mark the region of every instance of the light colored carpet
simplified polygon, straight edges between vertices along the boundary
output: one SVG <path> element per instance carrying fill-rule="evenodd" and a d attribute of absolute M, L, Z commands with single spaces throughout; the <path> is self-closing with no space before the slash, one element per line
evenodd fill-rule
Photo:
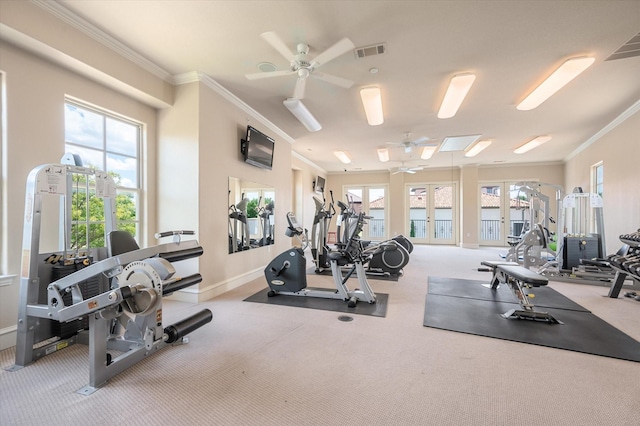
<path fill-rule="evenodd" d="M 389 305 L 386 318 L 354 315 L 353 322 L 340 322 L 334 312 L 241 302 L 267 285 L 261 278 L 210 301 L 196 305 L 164 299 L 165 325 L 206 307 L 213 311 L 213 322 L 192 333 L 190 344 L 167 348 L 111 379 L 104 387 L 88 397 L 74 393 L 88 382 L 88 348 L 77 344 L 14 372 L 0 371 L 0 424 L 5 425 L 167 424 L 196 425 L 516 425 L 520 424 L 637 426 L 640 422 L 640 365 L 633 362 L 422 327 L 428 275 L 489 280 L 491 274 L 477 271 L 481 260 L 497 258 L 500 249 L 491 248 L 472 250 L 453 247 L 417 246 L 403 277 L 397 282 L 369 280 L 375 291 L 389 293 Z M 635 339 L 640 341 L 640 302 L 625 298 L 607 299 L 608 287 L 553 282 L 549 285 Z M 7 368 L 15 362 L 13 348 L 0 352 L 0 367 Z M 309 276 L 309 286 L 331 286 L 331 277 Z"/>

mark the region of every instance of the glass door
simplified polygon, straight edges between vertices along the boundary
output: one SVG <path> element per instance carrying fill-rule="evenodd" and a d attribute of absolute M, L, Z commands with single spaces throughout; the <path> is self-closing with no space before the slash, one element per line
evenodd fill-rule
<path fill-rule="evenodd" d="M 517 237 L 528 227 L 529 207 L 528 196 L 512 183 L 506 182 L 493 182 L 480 185 L 479 193 L 480 210 L 479 245 L 507 246 L 510 237 Z"/>
<path fill-rule="evenodd" d="M 370 217 L 366 222 L 361 237 L 366 240 L 382 240 L 387 239 L 386 223 L 387 219 L 386 186 L 348 186 L 344 191 L 347 195 L 347 203 L 358 215 L 361 211 Z"/>
<path fill-rule="evenodd" d="M 406 234 L 414 243 L 435 244 L 455 244 L 457 228 L 455 218 L 456 207 L 455 184 L 416 184 L 406 185 L 406 202 L 407 210 L 406 222 L 407 226 Z"/>

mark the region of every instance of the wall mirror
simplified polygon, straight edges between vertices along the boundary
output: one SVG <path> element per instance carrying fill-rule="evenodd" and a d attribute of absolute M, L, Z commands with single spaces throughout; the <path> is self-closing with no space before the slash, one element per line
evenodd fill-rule
<path fill-rule="evenodd" d="M 237 178 L 229 177 L 228 221 L 229 227 L 229 254 L 274 244 L 274 212 L 275 192 L 274 188 L 266 185 Z"/>

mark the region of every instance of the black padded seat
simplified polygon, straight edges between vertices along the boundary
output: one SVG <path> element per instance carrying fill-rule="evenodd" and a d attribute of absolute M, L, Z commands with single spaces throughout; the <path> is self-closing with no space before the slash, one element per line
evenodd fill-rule
<path fill-rule="evenodd" d="M 127 231 L 116 230 L 109 233 L 107 241 L 108 254 L 110 257 L 137 250 L 139 249 L 139 247 L 133 236 Z"/>
<path fill-rule="evenodd" d="M 496 270 L 502 271 L 504 274 L 509 276 L 524 283 L 532 285 L 533 287 L 546 286 L 548 283 L 548 278 L 544 276 L 538 274 L 528 269 L 521 266 L 505 265 L 498 265 Z"/>

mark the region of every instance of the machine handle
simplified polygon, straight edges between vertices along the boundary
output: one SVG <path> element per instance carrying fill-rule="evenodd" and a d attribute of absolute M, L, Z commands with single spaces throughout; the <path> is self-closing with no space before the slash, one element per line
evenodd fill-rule
<path fill-rule="evenodd" d="M 154 237 L 157 239 L 170 236 L 177 235 L 195 235 L 194 231 L 182 230 L 177 230 L 175 231 L 167 231 L 163 232 L 155 233 Z"/>

